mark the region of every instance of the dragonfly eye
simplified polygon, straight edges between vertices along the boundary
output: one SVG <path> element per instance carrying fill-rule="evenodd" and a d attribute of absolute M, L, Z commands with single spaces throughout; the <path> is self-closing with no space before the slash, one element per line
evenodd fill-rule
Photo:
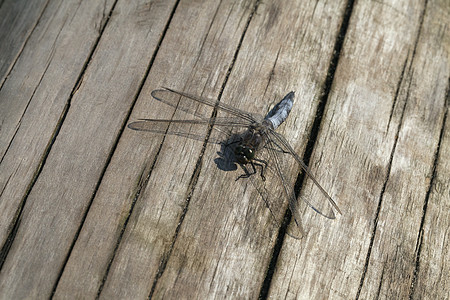
<path fill-rule="evenodd" d="M 249 160 L 252 160 L 253 159 L 255 155 L 254 151 L 250 148 L 246 148 L 244 149 L 244 153 L 245 157 Z"/>

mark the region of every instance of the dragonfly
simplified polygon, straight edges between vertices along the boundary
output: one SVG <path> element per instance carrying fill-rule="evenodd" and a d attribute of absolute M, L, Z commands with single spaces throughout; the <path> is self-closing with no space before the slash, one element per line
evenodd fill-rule
<path fill-rule="evenodd" d="M 128 128 L 138 131 L 144 131 L 169 135 L 175 135 L 222 145 L 226 149 L 230 149 L 232 162 L 240 165 L 244 172 L 237 179 L 250 178 L 269 208 L 272 216 L 276 218 L 269 205 L 270 194 L 263 186 L 268 173 L 274 178 L 282 191 L 282 198 L 287 199 L 289 208 L 292 214 L 298 234 L 288 234 L 295 238 L 302 238 L 305 234 L 302 223 L 297 197 L 294 191 L 294 185 L 285 174 L 285 169 L 292 164 L 296 164 L 309 177 L 320 192 L 318 199 L 309 198 L 305 195 L 298 197 L 316 212 L 325 217 L 331 219 L 335 218 L 334 210 L 341 214 L 339 207 L 326 190 L 321 186 L 308 167 L 294 150 L 283 135 L 275 131 L 287 118 L 293 106 L 295 94 L 290 92 L 264 116 L 245 111 L 217 100 L 213 100 L 166 88 L 152 90 L 151 94 L 154 99 L 172 107 L 181 112 L 184 117 L 168 119 L 139 119 L 128 124 Z M 212 108 L 213 113 L 208 116 L 198 108 L 202 106 Z M 192 129 L 192 126 L 206 126 L 206 132 L 200 133 Z M 254 178 L 260 172 L 258 179 Z"/>

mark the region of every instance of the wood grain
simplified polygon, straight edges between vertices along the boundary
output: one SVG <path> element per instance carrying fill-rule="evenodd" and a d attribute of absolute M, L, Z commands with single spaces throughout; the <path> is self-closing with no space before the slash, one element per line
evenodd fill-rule
<path fill-rule="evenodd" d="M 191 178 L 203 144 L 193 140 L 147 134 L 126 129 L 103 179 L 57 290 L 57 294 L 65 295 L 69 291 L 83 292 L 80 287 L 86 287 L 94 294 L 101 291 L 101 298 L 144 298 L 149 295 L 162 260 L 168 255 L 186 198 L 186 190 L 192 187 Z M 168 85 L 181 89 L 185 86 L 193 93 L 201 94 L 203 89 L 208 92 L 217 94 L 225 77 L 239 40 L 228 35 L 219 35 L 222 30 L 233 32 L 240 36 L 253 5 L 235 4 L 231 3 L 220 5 L 220 1 L 199 3 L 185 2 L 179 4 L 134 110 L 131 119 L 144 118 L 170 118 L 173 112 L 167 106 L 151 100 L 150 92 L 155 88 Z M 91 268 L 90 277 L 85 279 L 85 268 Z M 95 256 L 85 252 L 91 248 Z M 99 217 L 103 225 L 98 227 Z M 125 223 L 126 228 L 120 232 Z M 120 246 L 115 248 L 119 240 Z"/>
<path fill-rule="evenodd" d="M 449 238 L 449 233 L 447 229 L 449 228 L 450 194 L 449 177 L 450 163 L 450 134 L 449 107 L 447 103 L 446 119 L 445 126 L 442 131 L 442 136 L 437 155 L 436 167 L 430 183 L 431 187 L 429 195 L 425 203 L 425 213 L 423 217 L 423 225 L 420 230 L 417 252 L 418 259 L 411 289 L 411 293 L 414 299 L 433 298 L 449 298 L 450 296 L 448 287 L 450 286 L 449 280 L 447 275 L 450 271 L 449 259 L 450 255 L 449 246 L 447 242 Z"/>
<path fill-rule="evenodd" d="M 48 0 L 36 3 L 34 10 L 21 1 L 2 3 L 0 15 L 14 16 L 15 23 L 0 23 L 0 28 L 12 28 L 0 35 L 2 56 L 0 77 L 4 82 L 0 89 L 0 241 L 0 298 L 102 298 L 208 299 L 217 298 L 380 299 L 441 299 L 450 297 L 448 236 L 450 197 L 448 166 L 450 152 L 449 101 L 450 53 L 449 12 L 446 0 L 382 1 L 300 1 L 214 0 L 81 2 Z M 294 224 L 279 226 L 288 208 L 279 185 L 270 177 L 264 184 L 269 191 L 275 220 L 249 179 L 235 180 L 242 170 L 221 170 L 217 163 L 220 146 L 200 140 L 130 130 L 125 124 L 140 118 L 185 118 L 183 113 L 151 98 L 151 90 L 164 86 L 210 98 L 263 115 L 291 89 L 297 93 L 290 117 L 279 129 L 300 155 L 306 158 L 321 184 L 337 201 L 343 213 L 334 220 L 325 219 L 303 204 L 300 208 L 306 236 L 299 241 L 286 235 Z M 308 179 L 299 189 L 301 197 L 321 197 Z M 298 165 L 283 166 L 293 186 L 299 172 Z M 192 127 L 191 133 L 205 136 L 208 128 Z M 193 108 L 208 117 L 213 110 L 200 106 Z"/>
<path fill-rule="evenodd" d="M 171 10 L 170 6 L 165 5 L 150 11 L 152 16 L 145 15 L 141 17 L 148 22 L 138 30 L 140 18 L 135 15 L 142 7 L 142 3 L 133 3 L 133 6 L 118 6 L 115 14 L 111 19 L 118 19 L 117 23 L 110 23 L 110 30 L 106 29 L 91 61 L 78 87 L 76 77 L 69 81 L 73 84 L 65 96 L 57 90 L 55 96 L 57 100 L 64 100 L 61 106 L 70 105 L 64 120 L 60 120 L 62 110 L 57 113 L 53 122 L 63 122 L 39 176 L 27 198 L 14 241 L 2 267 L 0 288 L 5 298 L 49 297 L 64 265 L 68 254 L 101 175 L 115 141 L 123 125 L 153 53 L 149 48 L 154 50 L 158 43 L 158 34 L 148 35 L 150 28 L 161 33 Z M 70 6 L 70 2 L 63 2 L 69 6 L 67 11 L 62 11 L 62 20 L 77 36 L 87 26 L 97 33 L 104 17 L 104 8 L 108 13 L 108 6 L 97 7 L 85 2 L 79 7 Z M 34 147 L 36 142 L 30 141 L 33 136 L 46 144 L 50 142 L 49 138 L 42 134 L 38 125 L 44 115 L 40 110 L 49 111 L 50 104 L 40 105 L 28 128 L 33 131 L 19 141 L 23 143 L 27 141 Z M 64 56 L 67 62 L 73 49 L 71 44 L 66 44 L 73 37 L 60 33 L 65 48 L 55 52 Z M 71 65 L 54 63 L 63 69 L 48 74 L 66 80 L 61 73 Z M 38 87 L 43 89 L 43 100 L 49 99 L 46 93 L 53 90 L 41 81 Z M 16 152 L 11 147 L 7 151 L 19 158 L 28 156 Z M 79 74 L 87 57 L 77 63 Z M 119 20 L 135 19 L 125 26 Z M 36 159 L 40 158 L 42 154 L 36 149 Z M 4 199 L 12 200 L 9 195 L 3 193 Z M 97 16 L 95 20 L 85 19 L 89 16 Z M 111 34 L 115 34 L 117 39 L 109 38 Z M 63 86 L 63 82 L 59 81 L 58 89 Z M 45 129 L 54 130 L 54 125 Z M 74 27 L 77 23 L 81 25 L 78 29 Z M 13 217 L 15 213 L 10 213 L 7 217 Z M 71 89 L 75 89 L 70 99 Z M 8 184 L 13 184 L 9 178 Z M 21 200 L 22 195 L 16 198 Z"/>
<path fill-rule="evenodd" d="M 314 299 L 358 298 L 367 299 L 377 298 L 396 299 L 409 297 L 415 271 L 418 240 L 426 195 L 430 188 L 430 181 L 444 115 L 448 72 L 448 53 L 445 49 L 447 38 L 434 36 L 427 28 L 431 19 L 440 18 L 439 11 L 443 3 L 429 1 L 426 10 L 422 1 L 413 2 L 409 1 L 392 6 L 375 2 L 360 2 L 354 8 L 353 16 L 362 16 L 351 19 L 336 74 L 329 105 L 326 112 L 327 120 L 315 155 L 321 158 L 320 165 L 327 166 L 328 172 L 335 175 L 332 194 L 337 194 L 343 213 L 336 226 L 323 230 L 325 226 L 314 214 L 311 218 L 319 229 L 302 241 L 286 239 L 273 281 L 270 295 L 276 298 L 291 297 Z M 334 132 L 344 132 L 359 143 L 369 145 L 372 149 L 369 161 L 353 144 L 348 144 L 337 135 L 338 139 L 334 138 Z M 428 47 L 433 47 L 438 58 L 435 64 L 424 62 L 430 59 Z M 440 41 L 431 44 L 427 39 Z M 426 82 L 417 79 L 426 76 Z M 414 295 L 419 299 L 426 295 Z"/>
<path fill-rule="evenodd" d="M 257 298 L 272 254 L 272 248 L 276 241 L 277 227 L 265 204 L 248 181 L 234 182 L 240 172 L 222 172 L 214 165 L 217 149 L 213 144 L 206 149 L 197 183 L 190 200 L 189 207 L 162 275 L 156 285 L 153 296 L 158 299 L 183 297 L 190 298 L 205 298 L 212 294 L 218 298 Z M 294 143 L 295 149 L 301 153 L 306 141 L 300 138 L 311 124 L 317 103 L 312 101 L 320 93 L 326 77 L 327 61 L 331 61 L 336 32 L 329 32 L 324 29 L 338 27 L 343 16 L 335 11 L 344 11 L 344 3 L 302 5 L 298 3 L 287 4 L 275 3 L 260 3 L 249 25 L 229 80 L 230 85 L 226 87 L 222 98 L 226 103 L 255 112 L 263 113 L 289 90 L 296 90 L 296 101 L 291 116 L 281 130 Z M 287 201 L 279 201 L 276 213 L 280 218 L 287 208 Z M 299 171 L 292 165 L 285 173 L 290 177 Z M 329 20 L 324 25 L 318 20 Z M 306 54 L 310 59 L 304 60 Z"/>
<path fill-rule="evenodd" d="M 41 18 L 41 15 L 48 2 L 47 0 L 42 0 L 29 2 L 25 1 L 7 0 L 0 3 L 0 86 L 2 86 L 7 75 L 15 64 L 16 60 L 21 53 L 26 42 L 36 26 L 37 21 Z"/>
<path fill-rule="evenodd" d="M 20 215 L 30 188 L 45 161 L 45 156 L 60 125 L 61 120 L 70 105 L 70 98 L 80 75 L 100 33 L 98 28 L 105 18 L 103 14 L 106 4 L 106 9 L 111 8 L 111 3 L 106 2 L 101 5 L 81 5 L 75 1 L 59 2 L 55 1 L 48 4 L 33 32 L 0 90 L 0 118 L 1 122 L 0 139 L 0 184 L 1 188 L 0 201 L 0 240 L 3 246 L 9 243 L 8 239 Z M 78 33 L 83 30 L 84 36 Z"/>

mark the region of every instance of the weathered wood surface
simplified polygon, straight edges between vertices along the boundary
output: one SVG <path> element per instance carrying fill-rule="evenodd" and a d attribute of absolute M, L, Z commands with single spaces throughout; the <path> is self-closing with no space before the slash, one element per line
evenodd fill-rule
<path fill-rule="evenodd" d="M 0 85 L 2 85 L 6 76 L 10 72 L 22 50 L 28 38 L 35 27 L 38 20 L 40 19 L 48 1 L 46 0 L 41 0 L 29 2 L 25 1 L 6 0 L 4 1 L 0 1 L 0 42 L 1 40 L 0 49 Z"/>
<path fill-rule="evenodd" d="M 449 6 L 445 0 L 411 1 L 197 1 L 127 1 L 85 2 L 48 0 L 30 11 L 25 1 L 1 2 L 0 16 L 16 15 L 17 25 L 1 22 L 0 59 L 0 152 L 0 298 L 177 298 L 242 298 L 363 299 L 382 298 L 449 299 L 450 153 L 449 89 L 450 59 Z M 151 99 L 150 91 L 163 85 L 222 101 L 249 111 L 263 113 L 289 90 L 296 90 L 296 102 L 288 120 L 279 130 L 306 159 L 325 188 L 336 198 L 343 214 L 329 221 L 307 208 L 301 211 L 307 236 L 300 240 L 291 239 L 275 221 L 248 180 L 234 181 L 239 172 L 224 172 L 216 167 L 218 146 L 175 136 L 164 136 L 131 131 L 125 125 L 136 118 L 171 118 L 173 110 Z M 300 192 L 317 197 L 308 179 Z M 288 207 L 284 200 L 274 212 L 281 219 Z M 285 170 L 292 179 L 297 177 L 298 167 Z"/>

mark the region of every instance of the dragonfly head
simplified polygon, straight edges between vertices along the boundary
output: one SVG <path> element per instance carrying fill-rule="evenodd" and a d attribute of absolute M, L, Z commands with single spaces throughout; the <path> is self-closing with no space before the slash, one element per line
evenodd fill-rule
<path fill-rule="evenodd" d="M 254 159 L 255 155 L 255 150 L 250 147 L 243 145 L 239 145 L 235 147 L 234 153 L 236 158 L 238 162 L 244 164 L 248 163 Z"/>

